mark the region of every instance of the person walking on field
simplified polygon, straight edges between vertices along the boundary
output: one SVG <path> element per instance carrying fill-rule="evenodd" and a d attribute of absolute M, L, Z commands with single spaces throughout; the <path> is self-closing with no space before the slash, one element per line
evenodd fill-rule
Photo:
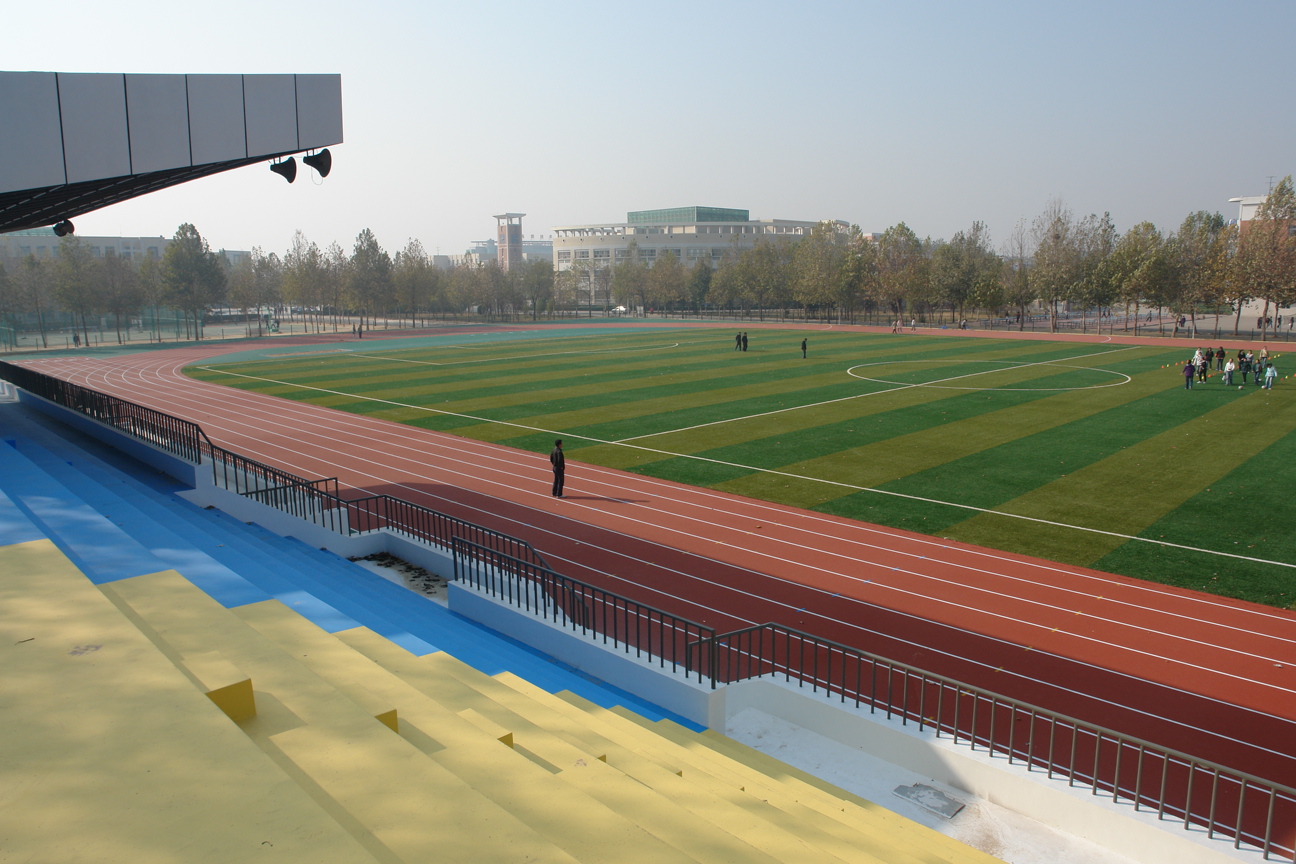
<path fill-rule="evenodd" d="M 741 350 L 745 353 L 748 349 L 748 335 L 745 330 L 741 335 Z"/>
<path fill-rule="evenodd" d="M 1224 371 L 1225 354 L 1225 350 L 1223 346 L 1220 346 L 1216 355 L 1216 364 L 1217 371 Z"/>
<path fill-rule="evenodd" d="M 735 351 L 741 351 L 742 349 L 743 336 L 740 330 L 735 336 Z"/>
<path fill-rule="evenodd" d="M 1183 368 L 1183 373 L 1185 381 L 1185 388 L 1191 390 L 1193 387 L 1193 383 L 1196 371 L 1196 367 L 1192 360 L 1190 359 Z"/>
<path fill-rule="evenodd" d="M 1223 383 L 1227 386 L 1232 386 L 1233 380 L 1233 373 L 1235 369 L 1234 361 L 1229 359 L 1223 369 Z"/>
<path fill-rule="evenodd" d="M 801 348 L 803 356 L 803 359 L 805 359 L 807 355 L 807 339 L 803 338 L 801 344 Z"/>
<path fill-rule="evenodd" d="M 1264 389 L 1271 389 L 1277 377 L 1276 367 L 1271 363 L 1266 366 L 1264 378 Z"/>
<path fill-rule="evenodd" d="M 563 491 L 565 476 L 565 459 L 562 447 L 562 439 L 556 439 L 554 448 L 549 457 L 552 467 L 554 477 L 552 491 L 554 497 L 564 497 Z"/>

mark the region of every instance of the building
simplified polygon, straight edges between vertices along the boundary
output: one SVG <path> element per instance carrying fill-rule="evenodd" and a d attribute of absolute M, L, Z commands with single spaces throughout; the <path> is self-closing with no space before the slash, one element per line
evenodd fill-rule
<path fill-rule="evenodd" d="M 639 259 L 650 265 L 669 251 L 689 268 L 704 260 L 714 267 L 729 252 L 749 248 L 761 239 L 800 238 L 809 234 L 819 222 L 775 219 L 752 220 L 748 210 L 692 206 L 686 207 L 628 212 L 625 223 L 567 226 L 554 229 L 553 246 L 555 269 L 561 271 L 584 265 L 595 268 L 613 266 L 631 257 L 631 243 L 635 244 Z M 834 219 L 833 224 L 845 231 L 849 225 Z"/>
<path fill-rule="evenodd" d="M 170 237 L 118 237 L 96 236 L 77 234 L 77 238 L 97 257 L 113 255 L 130 261 L 145 258 L 160 259 L 172 241 Z M 16 261 L 33 254 L 37 259 L 57 258 L 59 245 L 61 239 L 52 228 L 39 228 L 0 234 L 0 261 Z M 216 250 L 225 257 L 232 267 L 251 255 L 246 250 Z"/>
<path fill-rule="evenodd" d="M 17 72 L 0 72 L 0 205 L 0 231 L 15 231 L 57 224 L 62 235 L 76 230 L 71 219 L 120 201 L 243 166 L 273 161 L 284 178 L 295 175 L 294 154 L 342 143 L 341 81 L 339 75 L 183 75 Z"/>
<path fill-rule="evenodd" d="M 434 265 L 446 269 L 462 266 L 481 266 L 499 259 L 499 246 L 496 239 L 473 241 L 471 248 L 461 255 L 433 255 Z M 533 234 L 531 239 L 521 239 L 521 260 L 528 262 L 539 260 L 553 261 L 553 242 L 549 239 L 537 239 Z"/>
<path fill-rule="evenodd" d="M 496 215 L 497 223 L 497 260 L 500 268 L 507 273 L 512 267 L 520 265 L 523 261 L 522 244 L 523 240 L 521 220 L 525 215 L 521 213 L 507 213 Z"/>

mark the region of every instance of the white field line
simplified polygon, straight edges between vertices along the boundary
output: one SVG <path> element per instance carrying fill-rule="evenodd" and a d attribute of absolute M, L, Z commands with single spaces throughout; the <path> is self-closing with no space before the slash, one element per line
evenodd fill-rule
<path fill-rule="evenodd" d="M 690 459 L 775 476 L 813 482 L 856 491 L 872 493 L 961 509 L 978 513 L 1014 519 L 1133 541 L 1137 541 L 1227 558 L 1296 569 L 1296 564 L 1213 550 L 1045 519 L 914 495 L 754 466 L 690 454 L 680 453 L 568 432 L 491 419 L 472 415 L 387 400 L 307 385 L 199 366 L 206 371 L 334 395 L 342 396 L 404 408 L 516 428 L 561 437 L 578 438 L 600 444 L 616 445 L 669 457 Z M 1115 351 L 1131 350 L 1124 347 Z"/>
<path fill-rule="evenodd" d="M 916 384 L 898 384 L 888 389 L 802 405 L 744 416 L 725 419 L 667 431 L 626 438 L 611 443 L 623 444 L 626 442 L 689 431 L 702 428 L 778 414 L 864 398 L 870 396 L 892 393 L 918 387 L 938 385 L 947 382 L 988 374 L 997 371 L 1004 371 L 1002 368 L 983 372 L 977 372 Z M 1069 358 L 1060 358 L 1064 360 L 1072 360 L 1132 349 L 1128 347 Z M 1056 363 L 1061 361 L 1041 361 L 1034 363 L 1020 364 L 1011 368 L 1025 368 Z M 887 384 L 896 384 L 896 382 L 883 382 Z M 847 370 L 848 376 L 851 370 Z"/>
<path fill-rule="evenodd" d="M 1271 753 L 1275 755 L 1287 756 L 1288 754 L 1258 745 L 1252 741 L 1235 738 L 1217 731 L 1205 729 L 1191 725 L 1180 720 L 1160 715 L 1130 706 L 1119 703 L 1103 697 L 1095 693 L 1088 693 L 1060 685 L 1055 682 L 1044 681 L 1021 673 L 1011 673 L 1019 678 L 1053 688 L 1076 694 L 1091 699 L 1138 713 L 1147 716 L 1162 720 L 1173 724 L 1179 726 L 1190 729 L 1196 729 L 1205 732 L 1214 737 L 1262 750 L 1262 751 Z M 818 615 L 815 617 L 822 617 L 828 620 L 855 630 L 862 630 L 865 632 L 877 632 L 865 627 L 862 627 L 856 622 L 847 621 L 826 616 Z M 961 656 L 955 655 L 932 646 L 909 642 L 901 637 L 890 634 L 895 638 L 901 639 L 900 641 L 915 645 L 915 647 L 919 647 L 934 651 L 935 653 L 944 654 L 948 656 Z M 1215 698 L 1201 694 L 1192 694 L 1198 697 L 1222 704 L 1231 704 Z M 605 573 L 595 570 L 603 575 L 615 581 L 625 581 L 610 573 Z M 1068 658 L 1061 658 L 1067 659 L 1071 662 L 1078 663 L 1083 666 L 1089 666 L 1093 668 L 1097 668 L 1088 663 Z M 1166 687 L 1171 690 L 1178 692 L 1191 692 L 1189 691 L 1184 691 L 1171 685 L 1160 685 Z M 1254 709 L 1244 709 L 1262 716 L 1277 716 L 1275 715 L 1269 715 Z M 675 572 L 679 575 L 686 576 L 690 578 L 696 579 L 696 576 L 678 571 L 671 570 L 671 572 Z M 728 590 L 738 590 L 739 593 L 748 593 L 735 588 L 735 586 L 727 586 L 722 586 Z M 875 604 L 860 600 L 859 602 L 869 606 L 875 606 Z M 954 630 L 959 630 L 963 629 L 949 624 Z M 982 663 L 978 663 L 986 668 L 989 668 L 988 664 Z M 397 482 L 397 486 L 405 487 L 405 484 Z M 588 565 L 580 564 L 580 567 L 588 569 Z M 993 637 L 989 637 L 994 641 L 1003 641 Z M 568 561 L 560 556 L 555 560 L 561 560 Z M 1115 673 L 1127 677 L 1131 677 L 1122 673 Z M 790 609 L 791 607 L 784 604 L 780 603 L 777 605 L 784 605 Z M 573 562 L 569 561 L 567 563 L 577 564 L 579 562 Z M 384 479 L 373 475 L 375 479 Z M 814 589 L 822 593 L 826 593 L 819 589 Z M 637 559 L 631 558 L 631 560 L 639 560 Z M 766 597 L 764 599 L 768 600 L 770 598 Z M 1050 652 L 1040 652 L 1047 654 Z M 621 556 L 625 558 L 630 556 Z M 1274 685 L 1265 685 L 1269 687 Z M 1239 676 L 1230 676 L 1233 677 L 1241 677 Z M 1251 680 L 1249 679 L 1240 679 L 1243 680 Z M 652 588 L 649 586 L 640 586 L 647 587 Z M 720 610 L 712 610 L 717 612 Z M 986 634 L 978 634 L 983 636 Z M 1049 655 L 1052 656 L 1059 656 L 1057 655 Z M 669 570 L 670 568 L 665 568 Z"/>

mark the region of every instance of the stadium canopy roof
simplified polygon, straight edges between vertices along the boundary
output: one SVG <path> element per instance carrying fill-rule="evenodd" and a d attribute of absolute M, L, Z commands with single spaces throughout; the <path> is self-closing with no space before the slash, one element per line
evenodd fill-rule
<path fill-rule="evenodd" d="M 247 165 L 338 144 L 343 140 L 340 75 L 187 75 L 26 72 L 0 72 L 0 161 L 0 232 L 47 226 L 139 195 Z"/>

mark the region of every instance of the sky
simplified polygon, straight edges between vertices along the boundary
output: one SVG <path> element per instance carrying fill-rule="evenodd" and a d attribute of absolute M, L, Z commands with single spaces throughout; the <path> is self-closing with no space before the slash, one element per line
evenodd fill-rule
<path fill-rule="evenodd" d="M 1219 2 L 1141 0 L 1072 2 L 943 2 L 659 0 L 649 3 L 400 0 L 194 3 L 62 0 L 41 14 L 10 16 L 0 66 L 9 71 L 181 73 L 340 73 L 346 141 L 335 147 L 328 179 L 303 170 L 291 187 L 262 164 L 244 167 L 83 215 L 75 221 L 82 235 L 171 236 L 181 222 L 192 222 L 214 248 L 286 251 L 297 229 L 322 247 L 336 241 L 348 250 L 365 227 L 392 253 L 417 238 L 429 253 L 459 254 L 473 241 L 495 236 L 495 213 L 522 212 L 525 236 L 546 237 L 554 227 L 624 221 L 626 211 L 696 205 L 749 209 L 753 218 L 840 219 L 879 233 L 902 220 L 922 236 L 946 238 L 980 220 L 998 245 L 1057 198 L 1078 215 L 1109 212 L 1121 232 L 1146 219 L 1170 231 L 1195 209 L 1237 216 L 1231 197 L 1264 194 L 1273 179 L 1292 173 L 1296 115 L 1291 109 L 1290 43 L 1296 8 L 1290 0 Z"/>

